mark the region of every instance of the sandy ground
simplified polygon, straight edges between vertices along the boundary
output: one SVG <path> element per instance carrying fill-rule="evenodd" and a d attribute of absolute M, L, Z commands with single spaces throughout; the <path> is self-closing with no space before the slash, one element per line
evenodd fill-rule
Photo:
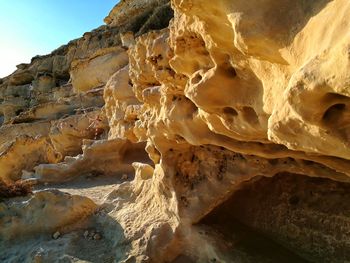
<path fill-rule="evenodd" d="M 80 195 L 88 197 L 93 200 L 97 204 L 102 204 L 105 198 L 110 192 L 114 190 L 117 185 L 125 181 L 132 180 L 134 175 L 130 173 L 128 174 L 124 173 L 122 174 L 118 174 L 114 176 L 96 175 L 95 176 L 91 175 L 78 177 L 71 181 L 63 183 L 50 184 L 42 185 L 35 186 L 34 191 L 49 189 L 56 189 L 74 195 Z"/>
<path fill-rule="evenodd" d="M 120 256 L 124 255 L 125 246 L 116 245 L 116 240 L 123 240 L 123 229 L 115 222 L 111 222 L 107 215 L 97 212 L 87 220 L 80 222 L 75 226 L 73 231 L 61 231 L 60 236 L 56 239 L 52 238 L 54 233 L 39 234 L 30 238 L 26 237 L 18 237 L 15 244 L 13 241 L 2 242 L 0 239 L 0 263 L 43 263 L 58 262 L 62 263 L 69 262 L 88 262 L 107 263 L 114 262 Z M 102 204 L 106 196 L 115 189 L 118 184 L 133 179 L 134 174 L 118 174 L 114 176 L 96 175 L 81 176 L 69 182 L 34 186 L 34 191 L 49 189 L 56 189 L 74 195 L 78 195 L 85 196 L 91 199 L 98 205 Z M 85 231 L 99 233 L 102 239 L 96 240 L 93 238 L 84 236 Z M 100 223 L 101 222 L 109 222 L 107 227 Z"/>

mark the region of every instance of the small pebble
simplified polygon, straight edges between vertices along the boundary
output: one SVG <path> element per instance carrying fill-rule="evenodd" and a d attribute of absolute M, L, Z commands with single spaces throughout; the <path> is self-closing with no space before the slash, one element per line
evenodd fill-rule
<path fill-rule="evenodd" d="M 123 174 L 121 179 L 124 180 L 128 180 L 128 175 L 127 174 Z"/>
<path fill-rule="evenodd" d="M 90 231 L 86 230 L 83 235 L 84 235 L 84 238 L 87 239 L 89 234 L 89 232 Z"/>
<path fill-rule="evenodd" d="M 52 235 L 53 239 L 58 239 L 60 236 L 61 235 L 59 231 L 56 232 Z"/>

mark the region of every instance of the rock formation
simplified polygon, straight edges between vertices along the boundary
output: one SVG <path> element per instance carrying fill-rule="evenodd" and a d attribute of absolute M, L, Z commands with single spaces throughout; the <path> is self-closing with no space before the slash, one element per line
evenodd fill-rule
<path fill-rule="evenodd" d="M 194 0 L 121 0 L 105 19 L 106 24 L 46 56 L 34 57 L 30 64 L 21 64 L 13 74 L 0 80 L 0 179 L 7 185 L 20 182 L 33 185 L 33 193 L 18 197 L 3 197 L 0 206 L 0 262 L 154 262 L 350 262 L 350 163 L 350 90 L 349 86 L 350 4 L 345 0 L 296 1 L 286 0 L 243 1 L 239 0 Z"/>

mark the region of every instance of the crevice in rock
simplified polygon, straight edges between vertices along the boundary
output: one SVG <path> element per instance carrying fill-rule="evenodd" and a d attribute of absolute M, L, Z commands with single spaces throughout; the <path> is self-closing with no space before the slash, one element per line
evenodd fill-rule
<path fill-rule="evenodd" d="M 4 122 L 4 116 L 0 111 L 0 127 Z"/>

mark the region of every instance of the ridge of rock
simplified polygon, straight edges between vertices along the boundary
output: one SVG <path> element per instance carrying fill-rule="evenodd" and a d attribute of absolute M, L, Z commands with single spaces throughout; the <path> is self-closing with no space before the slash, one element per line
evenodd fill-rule
<path fill-rule="evenodd" d="M 34 57 L 30 64 L 21 64 L 13 74 L 1 80 L 0 91 L 0 178 L 6 185 L 21 180 L 35 184 L 32 196 L 7 198 L 0 207 L 0 248 L 7 246 L 6 252 L 0 252 L 0 261 L 9 262 L 25 259 L 29 262 L 73 262 L 80 260 L 97 262 L 350 262 L 350 207 L 347 202 L 350 188 L 349 49 L 350 4 L 346 0 L 298 1 L 286 0 L 246 1 L 170 0 L 121 0 L 105 18 L 106 24 L 46 56 Z M 38 221 L 46 219 L 56 209 L 62 212 L 59 218 L 46 221 L 41 228 Z M 19 233 L 24 237 L 16 244 L 11 244 L 11 239 Z M 99 240 L 88 240 L 89 233 L 98 233 Z M 25 229 L 26 220 L 32 224 Z M 28 216 L 32 210 L 36 217 Z"/>

